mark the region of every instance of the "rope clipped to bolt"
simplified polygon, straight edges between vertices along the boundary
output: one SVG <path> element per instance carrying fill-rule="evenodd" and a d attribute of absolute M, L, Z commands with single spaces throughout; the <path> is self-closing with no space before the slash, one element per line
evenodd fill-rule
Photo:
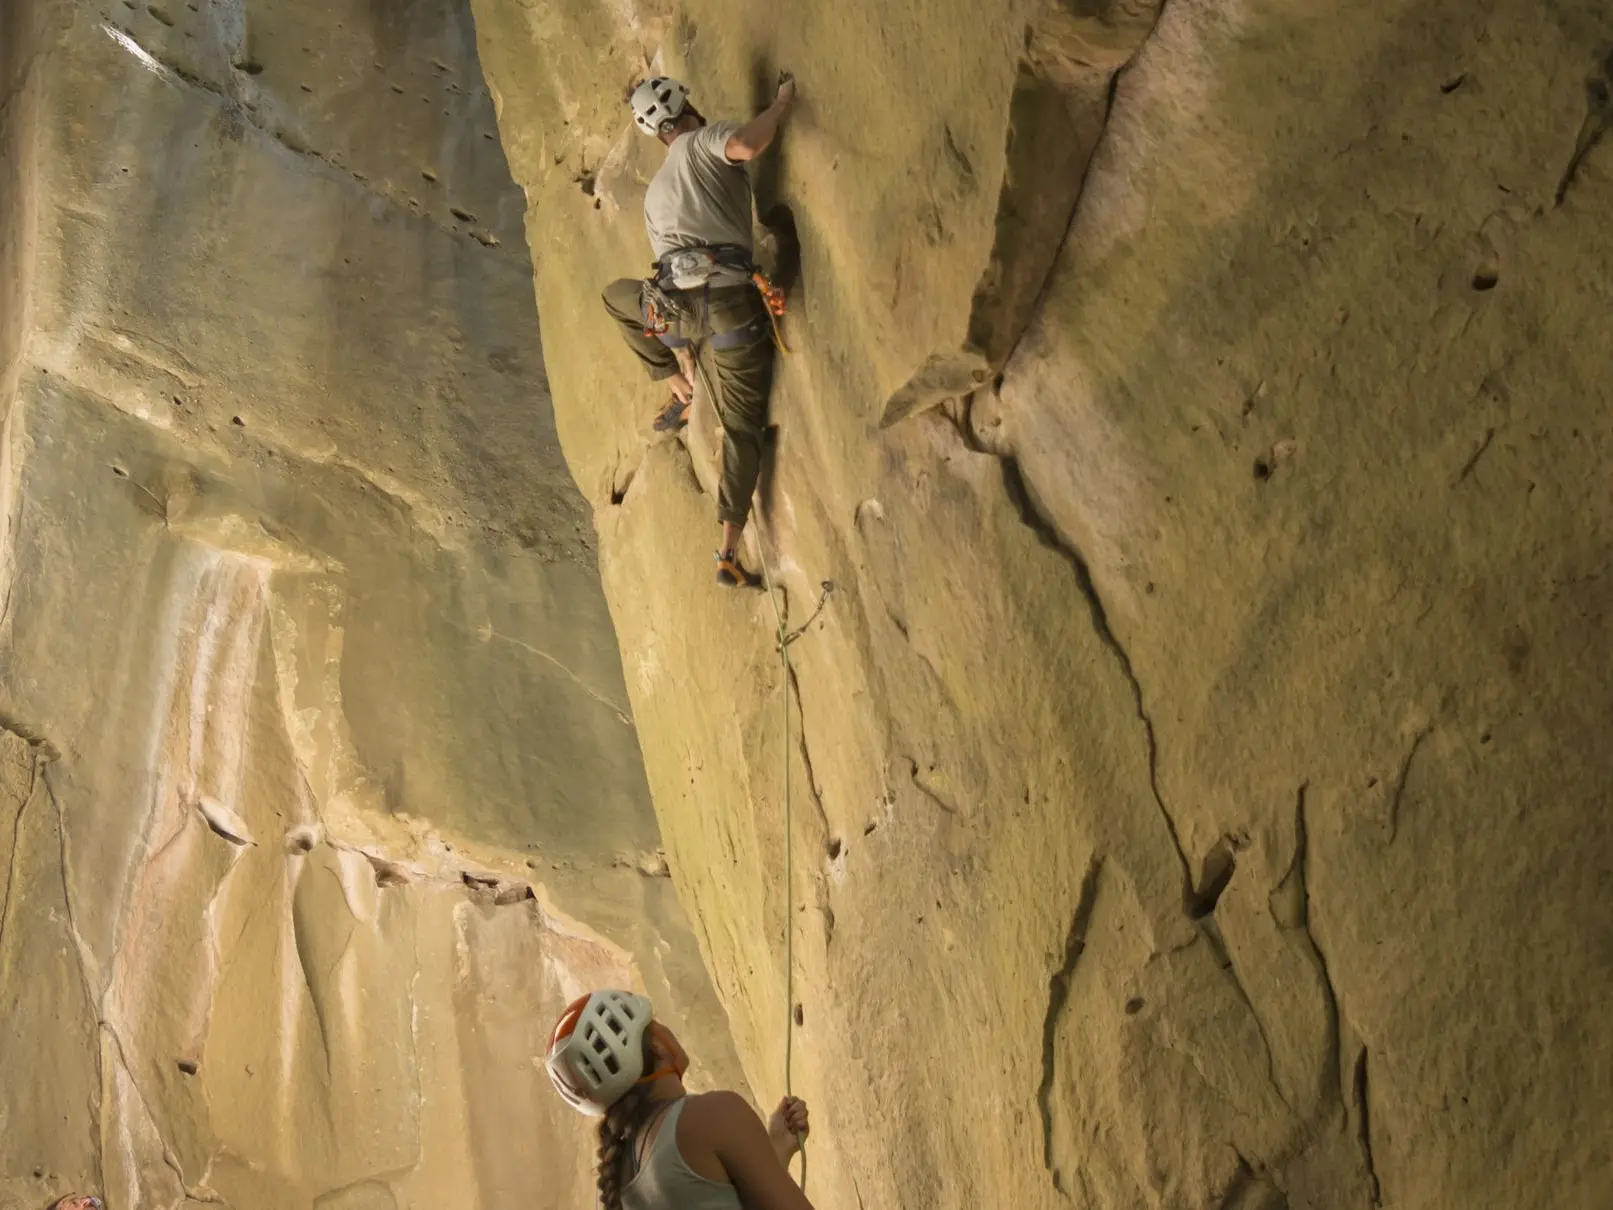
<path fill-rule="evenodd" d="M 817 606 L 807 620 L 794 630 L 789 630 L 771 577 L 769 552 L 758 525 L 758 540 L 762 547 L 762 567 L 766 589 L 776 622 L 776 637 L 782 672 L 781 692 L 783 727 L 783 778 L 786 911 L 785 957 L 786 973 L 785 1096 L 793 1096 L 793 1033 L 795 1026 L 793 939 L 794 932 L 793 829 L 793 807 L 790 770 L 790 687 L 795 678 L 789 648 L 821 614 L 833 589 L 832 581 L 823 581 Z M 807 1175 L 807 1158 L 804 1138 L 797 1135 L 801 1163 L 800 1187 L 805 1192 Z"/>

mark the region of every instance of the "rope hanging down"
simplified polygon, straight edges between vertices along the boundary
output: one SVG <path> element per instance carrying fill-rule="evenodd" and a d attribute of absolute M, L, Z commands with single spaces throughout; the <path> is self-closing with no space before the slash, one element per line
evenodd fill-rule
<path fill-rule="evenodd" d="M 832 581 L 824 581 L 818 604 L 809 618 L 793 631 L 788 631 L 771 576 L 769 552 L 759 526 L 757 539 L 762 546 L 762 568 L 767 592 L 776 622 L 777 649 L 780 655 L 782 676 L 781 691 L 782 710 L 784 831 L 786 908 L 785 963 L 786 970 L 785 1095 L 793 1096 L 793 1033 L 795 1026 L 793 939 L 794 932 L 793 873 L 793 807 L 790 771 L 790 701 L 794 673 L 788 649 L 821 614 L 833 587 Z M 807 1159 L 804 1140 L 800 1140 L 801 1173 L 800 1187 L 806 1191 Z"/>

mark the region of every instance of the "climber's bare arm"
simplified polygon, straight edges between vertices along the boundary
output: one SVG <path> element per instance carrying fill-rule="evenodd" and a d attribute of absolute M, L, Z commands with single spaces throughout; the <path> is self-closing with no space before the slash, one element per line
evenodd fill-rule
<path fill-rule="evenodd" d="M 811 1204 L 785 1168 L 766 1127 L 752 1107 L 735 1092 L 709 1093 L 699 1099 L 697 1129 L 700 1135 L 711 1140 L 710 1146 L 747 1210 L 812 1210 Z M 697 1107 L 692 1104 L 686 1114 Z"/>
<path fill-rule="evenodd" d="M 725 155 L 732 162 L 745 162 L 753 159 L 769 148 L 793 103 L 795 88 L 793 79 L 786 75 L 780 83 L 775 101 L 764 111 L 737 129 L 729 138 L 725 147 Z"/>

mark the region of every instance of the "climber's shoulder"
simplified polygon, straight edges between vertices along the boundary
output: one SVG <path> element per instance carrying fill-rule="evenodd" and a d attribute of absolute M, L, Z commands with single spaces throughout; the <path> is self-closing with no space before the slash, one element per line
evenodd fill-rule
<path fill-rule="evenodd" d="M 756 1111 L 742 1095 L 729 1089 L 688 1096 L 680 1123 L 679 1136 L 680 1145 L 687 1143 L 720 1155 L 738 1143 L 760 1136 L 765 1139 L 766 1129 Z"/>
<path fill-rule="evenodd" d="M 722 1133 L 724 1128 L 746 1120 L 759 1121 L 755 1111 L 742 1095 L 731 1090 L 720 1090 L 701 1094 L 691 1094 L 688 1098 L 681 1118 L 699 1130 L 711 1129 L 717 1134 Z"/>
<path fill-rule="evenodd" d="M 688 1096 L 677 1125 L 677 1143 L 684 1160 L 696 1174 L 709 1179 L 721 1181 L 730 1179 L 722 1157 L 737 1134 L 745 1134 L 745 1117 L 756 1123 L 756 1114 L 740 1094 L 725 1090 Z"/>
<path fill-rule="evenodd" d="M 684 1109 L 684 1121 L 693 1116 L 701 1133 L 686 1145 L 680 1122 L 679 1145 L 697 1151 L 709 1146 L 727 1182 L 734 1186 L 746 1210 L 812 1210 L 808 1201 L 780 1162 L 762 1118 L 744 1097 L 730 1090 L 704 1094 Z M 685 1159 L 696 1172 L 701 1172 L 686 1150 Z"/>

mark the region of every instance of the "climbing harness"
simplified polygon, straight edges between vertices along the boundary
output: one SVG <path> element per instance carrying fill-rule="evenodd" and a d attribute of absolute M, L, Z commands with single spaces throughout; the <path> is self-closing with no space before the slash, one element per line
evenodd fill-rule
<path fill-rule="evenodd" d="M 785 958 L 786 974 L 785 1097 L 793 1096 L 793 1032 L 796 1024 L 793 988 L 794 965 L 793 960 L 794 910 L 793 895 L 793 807 L 790 771 L 790 703 L 794 672 L 789 653 L 789 646 L 801 637 L 822 612 L 834 587 L 831 581 L 823 581 L 817 606 L 805 622 L 792 631 L 787 628 L 771 576 L 769 553 L 759 525 L 757 531 L 758 541 L 762 546 L 762 568 L 765 586 L 775 618 L 777 647 L 781 660 L 781 699 L 783 707 L 783 779 L 786 913 Z M 800 1188 L 806 1192 L 807 1159 L 804 1139 L 798 1141 L 801 1164 Z"/>
<path fill-rule="evenodd" d="M 675 249 L 663 255 L 653 267 L 657 284 L 664 289 L 693 290 L 713 286 L 719 287 L 744 284 L 754 267 L 750 251 L 738 245 L 711 245 Z"/>
<path fill-rule="evenodd" d="M 777 347 L 785 354 L 791 352 L 783 337 L 779 321 L 786 312 L 786 293 L 774 285 L 746 249 L 733 244 L 676 249 L 664 255 L 652 267 L 652 276 L 644 281 L 641 296 L 644 334 L 674 349 L 686 347 L 693 342 L 671 332 L 673 321 L 685 318 L 697 318 L 690 305 L 696 295 L 709 309 L 709 289 L 748 284 L 754 285 L 763 300 L 765 317 Z M 758 316 L 739 327 L 709 336 L 705 341 L 712 349 L 720 351 L 747 345 L 759 335 L 763 316 Z"/>
<path fill-rule="evenodd" d="M 641 294 L 641 310 L 643 315 L 645 335 L 657 339 L 668 348 L 675 350 L 690 347 L 694 342 L 689 338 L 673 334 L 672 325 L 675 320 L 699 319 L 698 307 L 710 308 L 703 290 L 689 292 L 694 296 L 688 299 L 673 297 L 653 281 L 645 281 Z M 762 335 L 768 315 L 758 314 L 737 327 L 709 335 L 703 342 L 717 352 L 750 345 Z"/>

